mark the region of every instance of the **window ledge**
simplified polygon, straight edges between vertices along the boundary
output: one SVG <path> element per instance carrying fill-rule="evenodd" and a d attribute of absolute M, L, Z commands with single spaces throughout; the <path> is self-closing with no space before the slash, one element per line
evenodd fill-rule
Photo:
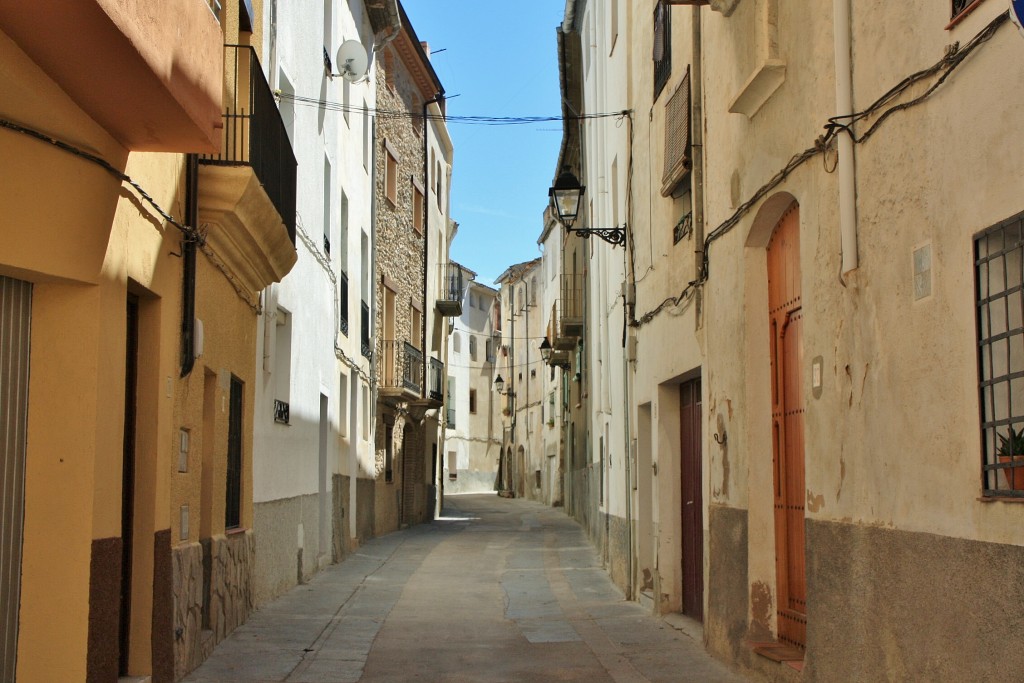
<path fill-rule="evenodd" d="M 748 118 L 752 118 L 785 81 L 786 65 L 781 59 L 766 59 L 747 81 L 729 106 L 730 113 L 744 113 Z"/>
<path fill-rule="evenodd" d="M 979 496 L 976 500 L 979 502 L 988 504 L 995 503 L 1024 504 L 1024 497 L 1004 496 Z"/>

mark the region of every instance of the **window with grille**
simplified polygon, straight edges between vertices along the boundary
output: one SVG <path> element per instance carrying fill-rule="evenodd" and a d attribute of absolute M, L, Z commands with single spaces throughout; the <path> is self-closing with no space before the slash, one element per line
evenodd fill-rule
<path fill-rule="evenodd" d="M 979 0 L 952 0 L 951 14 L 951 18 L 955 18 L 971 10 L 980 3 Z"/>
<path fill-rule="evenodd" d="M 975 271 L 983 459 L 982 465 L 983 487 L 985 495 L 1024 497 L 1024 379 L 1024 212 L 987 230 L 975 238 Z"/>
<path fill-rule="evenodd" d="M 664 88 L 671 74 L 671 49 L 670 6 L 663 0 L 659 0 L 654 10 L 654 29 L 653 52 L 654 74 L 654 99 L 656 100 Z"/>
<path fill-rule="evenodd" d="M 690 74 L 688 68 L 686 74 L 666 104 L 665 129 L 665 157 L 661 191 L 663 196 L 669 196 L 688 175 L 691 169 L 690 115 L 691 111 L 690 86 Z"/>
<path fill-rule="evenodd" d="M 226 477 L 225 510 L 225 529 L 233 529 L 241 526 L 243 441 L 243 382 L 236 377 L 232 376 L 230 382 L 230 403 L 228 421 L 228 439 Z"/>

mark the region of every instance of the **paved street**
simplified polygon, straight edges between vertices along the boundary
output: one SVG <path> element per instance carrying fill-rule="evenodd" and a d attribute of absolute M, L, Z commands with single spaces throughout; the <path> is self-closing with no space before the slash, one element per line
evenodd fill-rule
<path fill-rule="evenodd" d="M 397 681 L 665 681 L 736 682 L 743 681 L 705 654 L 699 642 L 625 599 L 607 577 L 580 528 L 561 512 L 535 503 L 486 495 L 450 496 L 443 519 L 368 542 L 357 553 L 257 612 L 214 652 L 213 656 L 185 680 L 194 682 L 263 681 L 316 682 Z"/>

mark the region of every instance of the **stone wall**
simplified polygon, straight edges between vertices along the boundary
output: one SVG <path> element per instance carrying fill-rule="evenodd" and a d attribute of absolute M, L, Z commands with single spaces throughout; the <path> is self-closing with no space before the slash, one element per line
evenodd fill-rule
<path fill-rule="evenodd" d="M 219 642 L 245 621 L 255 607 L 253 577 L 256 555 L 255 539 L 251 529 L 227 537 L 219 535 L 199 543 L 190 543 L 174 548 L 172 555 L 174 583 L 174 672 L 176 680 L 182 678 L 205 660 Z M 208 580 L 208 596 L 203 581 Z"/>

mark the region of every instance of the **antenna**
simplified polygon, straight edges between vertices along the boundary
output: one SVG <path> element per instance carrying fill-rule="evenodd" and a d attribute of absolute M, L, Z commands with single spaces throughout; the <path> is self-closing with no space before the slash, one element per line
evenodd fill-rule
<path fill-rule="evenodd" d="M 337 54 L 337 63 L 340 73 L 331 75 L 332 77 L 341 76 L 351 82 L 357 82 L 366 75 L 368 67 L 368 55 L 362 44 L 357 40 L 347 40 L 340 45 Z"/>

